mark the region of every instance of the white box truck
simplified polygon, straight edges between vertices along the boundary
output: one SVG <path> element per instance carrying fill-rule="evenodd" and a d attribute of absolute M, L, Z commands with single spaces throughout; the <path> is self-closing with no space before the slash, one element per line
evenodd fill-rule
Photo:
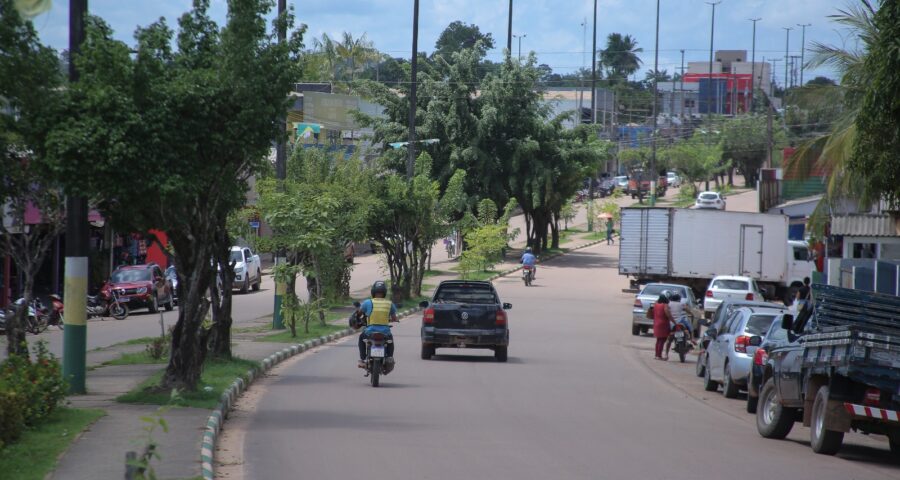
<path fill-rule="evenodd" d="M 711 279 L 718 275 L 738 275 L 753 277 L 769 297 L 790 301 L 805 276 L 810 276 L 814 268 L 805 242 L 788 240 L 788 216 L 758 213 L 668 208 L 622 208 L 619 273 L 630 277 L 631 289 L 636 290 L 641 285 L 652 282 L 678 283 L 690 286 L 701 298 Z"/>

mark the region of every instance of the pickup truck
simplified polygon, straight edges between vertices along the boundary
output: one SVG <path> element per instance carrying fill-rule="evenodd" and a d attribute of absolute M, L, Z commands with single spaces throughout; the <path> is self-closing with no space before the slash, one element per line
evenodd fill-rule
<path fill-rule="evenodd" d="M 257 292 L 260 288 L 262 279 L 261 274 L 261 264 L 260 257 L 252 252 L 250 248 L 246 247 L 232 246 L 230 261 L 234 263 L 234 268 L 235 276 L 233 284 L 235 288 L 239 288 L 241 293 L 246 293 L 251 289 Z"/>
<path fill-rule="evenodd" d="M 651 189 L 651 180 L 649 176 L 641 175 L 633 175 L 628 181 L 628 186 L 625 193 L 629 194 L 632 199 L 637 198 L 643 198 L 648 196 Z M 658 177 L 657 184 L 657 196 L 660 197 L 665 196 L 668 186 L 668 181 L 667 176 L 663 175 Z"/>
<path fill-rule="evenodd" d="M 498 295 L 491 282 L 481 281 L 454 281 L 442 281 L 434 293 L 431 302 L 424 301 L 419 305 L 424 309 L 421 332 L 422 349 L 420 358 L 428 360 L 435 354 L 437 348 L 465 348 L 490 349 L 494 351 L 495 359 L 500 362 L 506 362 L 509 337 L 508 319 L 506 311 L 513 307 L 508 303 L 501 303 Z"/>
<path fill-rule="evenodd" d="M 868 434 L 887 435 L 892 453 L 900 456 L 900 297 L 825 285 L 813 284 L 813 302 L 795 316 L 783 315 L 782 326 L 788 333 L 788 341 L 771 349 L 764 367 L 756 421 L 759 433 L 766 438 L 784 438 L 790 431 L 796 420 L 810 427 L 811 448 L 817 453 L 834 455 L 840 449 L 845 433 L 853 430 Z"/>

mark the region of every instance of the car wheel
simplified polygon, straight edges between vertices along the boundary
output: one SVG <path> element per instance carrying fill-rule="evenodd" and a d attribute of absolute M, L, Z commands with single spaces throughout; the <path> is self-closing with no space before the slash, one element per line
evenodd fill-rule
<path fill-rule="evenodd" d="M 634 325 L 633 323 L 632 330 L 632 335 L 637 336 L 641 334 L 641 327 L 638 325 Z"/>
<path fill-rule="evenodd" d="M 649 330 L 649 327 L 642 326 L 641 328 L 640 326 L 640 333 L 643 334 L 647 334 Z"/>
<path fill-rule="evenodd" d="M 829 455 L 833 455 L 837 453 L 843 442 L 844 432 L 828 430 L 824 425 L 830 390 L 828 386 L 821 386 L 818 391 L 813 406 L 810 429 L 810 441 L 813 451 L 820 454 Z"/>
<path fill-rule="evenodd" d="M 737 398 L 739 391 L 739 386 L 736 384 L 734 382 L 730 372 L 730 366 L 727 362 L 724 368 L 724 372 L 723 393 L 726 398 L 732 399 Z"/>
<path fill-rule="evenodd" d="M 240 293 L 243 294 L 249 293 L 248 292 L 250 288 L 249 275 L 244 281 L 240 289 Z"/>
<path fill-rule="evenodd" d="M 760 398 L 750 395 L 748 391 L 746 405 L 746 409 L 747 413 L 754 414 L 757 412 L 758 403 Z"/>
<path fill-rule="evenodd" d="M 172 294 L 170 294 L 167 302 L 165 305 L 165 310 L 168 311 L 173 311 L 174 309 L 174 300 Z"/>
<path fill-rule="evenodd" d="M 507 356 L 507 346 L 496 346 L 494 350 L 494 354 L 495 358 L 498 362 L 506 362 L 508 357 Z"/>
<path fill-rule="evenodd" d="M 430 360 L 435 353 L 435 349 L 434 345 L 422 343 L 421 348 L 421 358 L 424 360 Z"/>
<path fill-rule="evenodd" d="M 793 408 L 783 407 L 780 403 L 775 386 L 774 379 L 769 378 L 761 389 L 759 397 L 759 407 L 756 414 L 757 418 L 756 422 L 758 433 L 765 438 L 778 439 L 784 439 L 790 432 L 794 424 L 794 419 L 796 415 L 797 409 Z"/>
<path fill-rule="evenodd" d="M 900 458 L 900 428 L 893 428 L 888 434 L 889 444 L 890 450 L 895 458 Z"/>
<path fill-rule="evenodd" d="M 257 271 L 257 278 L 256 282 L 252 285 L 252 290 L 255 291 L 259 291 L 261 287 L 261 275 L 260 271 Z"/>
<path fill-rule="evenodd" d="M 151 297 L 150 304 L 148 309 L 150 313 L 158 313 L 159 311 L 159 306 L 158 299 L 155 293 Z"/>
<path fill-rule="evenodd" d="M 710 392 L 714 392 L 718 390 L 718 382 L 712 380 L 710 375 L 709 360 L 708 355 L 706 361 L 706 366 L 704 374 L 704 389 Z"/>
<path fill-rule="evenodd" d="M 695 372 L 697 377 L 704 377 L 706 369 L 703 363 L 703 355 L 698 355 L 695 368 Z"/>

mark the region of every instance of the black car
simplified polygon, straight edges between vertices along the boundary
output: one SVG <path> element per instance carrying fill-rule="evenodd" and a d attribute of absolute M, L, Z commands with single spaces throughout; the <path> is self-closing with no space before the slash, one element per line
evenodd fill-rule
<path fill-rule="evenodd" d="M 722 331 L 725 323 L 732 313 L 739 308 L 744 307 L 780 308 L 787 311 L 787 308 L 782 305 L 768 302 L 764 302 L 734 299 L 725 299 L 717 308 L 708 324 L 707 332 L 711 329 L 718 331 Z M 698 355 L 696 366 L 696 373 L 698 377 L 704 377 L 706 368 L 704 352 L 708 347 L 712 339 L 705 332 L 700 338 L 700 343 L 701 349 Z"/>
<path fill-rule="evenodd" d="M 748 413 L 756 413 L 758 402 L 758 398 L 763 376 L 763 370 L 767 360 L 768 352 L 775 348 L 782 346 L 788 343 L 788 332 L 782 326 L 782 321 L 783 315 L 779 315 L 762 338 L 761 342 L 754 355 L 754 358 L 747 384 L 747 405 L 746 409 Z M 755 338 L 751 338 L 751 342 L 755 342 Z"/>
<path fill-rule="evenodd" d="M 422 359 L 429 359 L 436 354 L 437 348 L 461 348 L 492 349 L 497 361 L 503 362 L 507 361 L 507 349 L 509 341 L 508 317 L 506 311 L 513 306 L 508 303 L 501 303 L 498 295 L 492 284 L 486 281 L 462 281 L 454 280 L 441 282 L 434 294 L 431 302 L 423 302 L 419 305 L 424 308 L 421 336 L 422 344 L 421 355 Z"/>
<path fill-rule="evenodd" d="M 606 178 L 601 180 L 597 190 L 601 198 L 608 196 L 612 194 L 616 187 L 616 182 L 610 178 Z"/>

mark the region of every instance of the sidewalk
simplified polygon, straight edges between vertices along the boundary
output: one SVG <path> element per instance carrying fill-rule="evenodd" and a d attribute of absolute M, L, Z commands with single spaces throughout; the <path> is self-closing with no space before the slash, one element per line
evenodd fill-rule
<path fill-rule="evenodd" d="M 114 345 L 114 346 L 88 352 L 87 363 L 90 370 L 87 376 L 87 395 L 68 397 L 72 407 L 103 409 L 106 414 L 82 434 L 61 458 L 55 471 L 50 475 L 50 479 L 87 480 L 123 477 L 125 469 L 125 456 L 127 451 L 141 451 L 146 443 L 145 424 L 140 418 L 156 413 L 159 407 L 155 405 L 122 404 L 115 401 L 116 397 L 130 390 L 166 366 L 161 364 L 104 366 L 103 363 L 120 357 L 124 353 L 141 352 L 145 345 Z M 202 436 L 210 411 L 205 409 L 178 407 L 168 410 L 164 415 L 170 429 L 168 433 L 158 431 L 154 434 L 161 460 L 153 463 L 159 478 L 192 478 L 200 475 L 199 451 Z M 260 361 L 274 352 L 282 349 L 288 344 L 256 341 L 258 337 L 272 333 L 240 331 L 232 334 L 233 352 L 236 356 L 249 360 Z M 428 285 L 437 285 L 442 281 L 458 278 L 458 273 L 451 269 L 458 264 L 457 259 L 443 259 L 432 262 L 432 268 L 444 272 L 425 280 Z M 524 240 L 514 243 L 503 262 L 495 266 L 494 270 L 503 271 L 517 267 Z M 585 244 L 587 233 L 574 233 L 559 245 L 563 249 Z M 264 316 L 241 326 L 269 325 L 272 316 Z M 368 296 L 368 289 L 353 292 L 356 297 Z M 571 227 L 584 229 L 584 225 Z"/>

